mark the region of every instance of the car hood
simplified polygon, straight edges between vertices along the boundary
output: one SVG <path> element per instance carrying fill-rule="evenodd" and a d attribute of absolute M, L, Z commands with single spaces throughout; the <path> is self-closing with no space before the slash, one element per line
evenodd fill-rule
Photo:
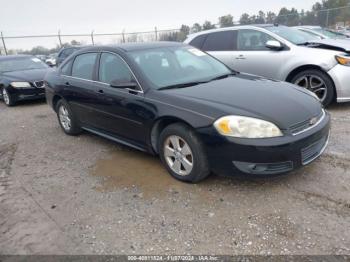
<path fill-rule="evenodd" d="M 200 112 L 209 115 L 215 119 L 224 115 L 242 115 L 266 120 L 275 123 L 282 129 L 287 129 L 293 125 L 300 123 L 312 118 L 320 115 L 322 111 L 322 105 L 318 100 L 302 88 L 288 83 L 270 80 L 255 76 L 243 74 L 220 80 L 194 86 L 186 88 L 161 91 L 184 99 L 188 99 L 190 103 L 187 103 L 193 111 L 199 108 L 195 106 L 195 102 L 208 105 L 208 112 Z"/>
<path fill-rule="evenodd" d="M 5 72 L 0 75 L 7 78 L 8 78 L 12 81 L 26 81 L 30 82 L 43 80 L 47 72 L 51 71 L 51 69 L 47 68 L 43 68 L 45 69 L 38 69 L 26 70 L 9 72 Z"/>
<path fill-rule="evenodd" d="M 341 51 L 343 52 L 350 53 L 350 40 L 346 39 L 321 39 L 319 40 L 315 40 L 311 42 L 309 42 L 312 46 L 314 48 L 319 48 L 337 51 Z"/>

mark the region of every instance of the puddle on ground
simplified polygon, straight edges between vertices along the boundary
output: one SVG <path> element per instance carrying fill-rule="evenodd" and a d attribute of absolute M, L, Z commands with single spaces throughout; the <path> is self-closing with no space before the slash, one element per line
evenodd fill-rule
<path fill-rule="evenodd" d="M 252 189 L 254 193 L 257 188 L 271 186 L 277 186 L 281 183 L 273 180 L 269 182 L 262 180 L 252 181 L 236 178 L 221 177 L 211 174 L 209 177 L 197 184 L 193 184 L 181 182 L 175 179 L 170 175 L 162 164 L 158 157 L 145 153 L 127 148 L 122 147 L 111 150 L 107 158 L 98 160 L 95 164 L 91 174 L 102 179 L 100 184 L 95 189 L 101 192 L 108 192 L 118 190 L 132 190 L 138 198 L 139 195 L 146 199 L 164 197 L 170 195 L 177 196 L 177 198 L 186 197 L 201 203 L 213 203 L 221 200 L 226 197 L 225 191 L 242 191 L 249 193 Z"/>
<path fill-rule="evenodd" d="M 132 188 L 137 187 L 145 197 L 152 197 L 169 191 L 191 187 L 191 185 L 180 182 L 171 177 L 163 166 L 158 158 L 142 152 L 125 149 L 121 150 L 113 150 L 109 158 L 103 159 L 97 161 L 93 172 L 93 175 L 104 178 L 102 185 L 96 189 L 103 191 L 110 191 L 117 188 Z"/>

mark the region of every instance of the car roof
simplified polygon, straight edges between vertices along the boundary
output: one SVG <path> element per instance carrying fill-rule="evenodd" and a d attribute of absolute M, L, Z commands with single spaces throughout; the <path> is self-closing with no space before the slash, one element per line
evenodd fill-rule
<path fill-rule="evenodd" d="M 121 50 L 125 52 L 150 49 L 158 48 L 182 46 L 186 46 L 187 45 L 179 42 L 158 41 L 160 42 L 153 42 L 133 43 L 125 43 L 114 45 L 99 45 L 87 47 L 80 51 L 99 51 L 107 49 L 110 50 L 117 49 Z"/>
<path fill-rule="evenodd" d="M 31 55 L 7 55 L 3 56 L 0 56 L 0 61 L 1 61 L 16 59 L 30 57 L 34 57 Z"/>
<path fill-rule="evenodd" d="M 261 28 L 274 27 L 282 26 L 280 27 L 285 27 L 284 25 L 272 24 L 251 24 L 247 25 L 237 25 L 229 27 L 218 28 L 207 30 L 202 31 L 188 35 L 187 39 L 192 39 L 197 36 L 199 36 L 204 34 L 215 33 L 213 32 L 227 31 L 235 29 L 235 30 L 240 29 L 244 29 Z"/>
<path fill-rule="evenodd" d="M 320 26 L 316 26 L 304 25 L 302 26 L 295 26 L 295 28 L 299 28 L 312 29 L 310 30 L 315 29 L 319 29 L 323 28 Z"/>

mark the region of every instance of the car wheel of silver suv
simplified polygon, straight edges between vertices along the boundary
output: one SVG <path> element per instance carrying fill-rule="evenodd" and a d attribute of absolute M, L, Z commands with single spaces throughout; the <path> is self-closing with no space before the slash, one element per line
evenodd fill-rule
<path fill-rule="evenodd" d="M 320 100 L 323 105 L 326 106 L 330 104 L 333 101 L 335 93 L 335 88 L 332 80 L 326 73 L 316 69 L 310 69 L 301 72 L 297 74 L 292 78 L 291 82 L 297 85 L 305 88 L 314 93 Z"/>

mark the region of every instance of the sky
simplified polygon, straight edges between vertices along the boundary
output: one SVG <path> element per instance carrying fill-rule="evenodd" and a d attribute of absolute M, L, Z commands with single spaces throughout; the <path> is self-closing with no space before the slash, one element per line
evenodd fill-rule
<path fill-rule="evenodd" d="M 278 12 L 281 7 L 295 8 L 309 10 L 317 0 L 200 0 L 101 0 L 9 0 L 0 0 L 0 30 L 6 36 L 56 34 L 60 29 L 62 34 L 82 34 L 89 33 L 93 30 L 97 33 L 106 33 L 123 32 L 148 31 L 153 30 L 156 25 L 158 29 L 169 29 L 178 28 L 183 24 L 192 25 L 196 22 L 203 23 L 206 19 L 216 24 L 220 16 L 228 14 L 233 15 L 236 22 L 242 13 L 256 14 L 260 10 Z M 45 39 L 10 39 L 6 41 L 8 49 L 15 48 L 29 48 L 34 45 L 38 45 L 42 43 L 47 46 L 53 46 L 59 41 L 55 39 Z M 89 38 L 77 40 L 88 42 Z M 72 39 L 64 39 L 65 42 Z"/>

